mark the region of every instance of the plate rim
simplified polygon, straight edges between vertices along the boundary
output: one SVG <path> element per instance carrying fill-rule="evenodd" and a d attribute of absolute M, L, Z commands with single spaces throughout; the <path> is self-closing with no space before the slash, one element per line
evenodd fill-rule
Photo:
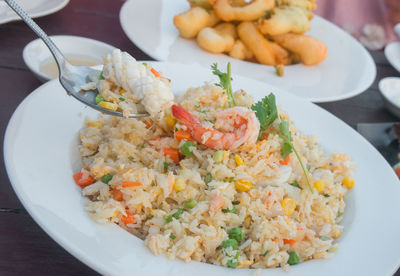
<path fill-rule="evenodd" d="M 357 89 L 353 89 L 350 93 L 347 93 L 335 96 L 331 96 L 322 98 L 314 97 L 300 97 L 305 99 L 314 103 L 325 103 L 343 100 L 351 98 L 361 94 L 365 92 L 373 83 L 376 77 L 377 71 L 376 65 L 371 55 L 367 50 L 359 41 L 336 25 L 316 14 L 314 14 L 314 18 L 318 18 L 318 20 L 322 20 L 326 24 L 333 28 L 337 31 L 339 31 L 355 44 L 363 54 L 363 55 L 368 61 L 371 66 L 371 78 L 361 86 L 357 87 Z M 142 51 L 149 56 L 157 61 L 170 62 L 178 62 L 180 61 L 168 60 L 163 58 L 156 53 L 151 53 L 147 50 L 147 46 L 143 44 L 140 40 L 135 40 L 128 30 L 128 24 L 124 20 L 126 11 L 136 0 L 127 0 L 122 6 L 119 13 L 119 21 L 123 31 L 130 41 Z M 258 81 L 263 81 L 250 76 L 245 77 L 254 79 Z M 198 64 L 201 66 L 203 64 Z"/>
<path fill-rule="evenodd" d="M 47 86 L 53 85 L 58 80 L 53 80 L 43 84 L 31 92 L 18 106 L 12 115 L 7 125 L 5 134 L 3 147 L 5 166 L 12 187 L 24 207 L 39 226 L 54 240 L 76 258 L 96 271 L 103 274 L 109 274 L 110 272 L 104 264 L 99 264 L 99 262 L 95 262 L 92 258 L 88 258 L 83 254 L 82 254 L 77 246 L 72 246 L 70 242 L 57 234 L 50 229 L 46 227 L 39 216 L 35 215 L 30 206 L 26 202 L 20 186 L 15 184 L 17 178 L 14 174 L 14 170 L 10 167 L 10 162 L 8 158 L 8 150 L 12 151 L 10 145 L 12 145 L 11 132 L 16 130 L 18 125 L 14 121 L 18 120 L 17 115 L 20 116 L 23 114 L 19 114 L 28 103 L 30 98 L 38 96 L 36 95 Z M 343 126 L 355 132 L 360 139 L 368 143 L 371 150 L 376 153 L 378 152 L 367 140 L 339 118 L 315 104 L 308 102 L 308 104 L 314 105 L 317 109 L 327 113 L 343 124 Z M 387 268 L 386 271 L 391 271 L 394 273 L 400 265 L 400 255 L 397 259 L 397 264 L 392 268 Z M 307 102 L 307 101 L 299 97 L 295 97 L 281 89 L 277 88 L 278 92 L 283 91 L 288 96 L 296 98 L 300 101 Z M 176 64 L 180 64 L 175 62 L 155 62 L 153 63 Z M 200 67 L 205 68 L 198 65 L 191 65 L 183 64 L 186 66 Z M 249 271 L 249 269 L 240 271 Z M 254 268 L 250 271 L 256 271 Z M 396 175 L 392 171 L 393 176 Z M 386 161 L 381 157 L 382 160 Z M 386 165 L 390 167 L 387 163 Z"/>

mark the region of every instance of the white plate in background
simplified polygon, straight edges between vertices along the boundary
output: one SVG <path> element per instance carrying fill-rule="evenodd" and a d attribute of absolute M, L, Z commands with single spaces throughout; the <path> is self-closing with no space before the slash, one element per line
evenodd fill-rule
<path fill-rule="evenodd" d="M 300 64 L 296 65 L 286 66 L 284 77 L 277 77 L 274 67 L 237 60 L 221 54 L 212 54 L 200 49 L 194 39 L 189 40 L 179 37 L 178 31 L 173 24 L 173 17 L 189 8 L 187 1 L 183 0 L 149 0 L 145 1 L 139 0 L 129 0 L 123 6 L 120 13 L 120 20 L 123 30 L 131 41 L 143 51 L 157 60 L 209 66 L 214 62 L 226 64 L 229 60 L 232 64 L 232 70 L 240 75 L 259 80 L 280 88 L 300 97 L 316 102 L 327 102 L 349 98 L 366 90 L 374 81 L 376 73 L 376 66 L 370 55 L 361 44 L 340 28 L 317 16 L 311 22 L 311 29 L 307 34 L 313 35 L 326 43 L 328 47 L 328 56 L 324 62 L 316 66 L 308 67 Z"/>
<path fill-rule="evenodd" d="M 17 4 L 20 5 L 23 10 L 27 12 L 30 17 L 33 18 L 39 17 L 51 14 L 56 12 L 64 8 L 68 4 L 69 0 L 16 0 Z M 3 1 L 0 0 L 0 24 L 6 23 L 12 21 L 21 20 L 19 16 Z"/>
<path fill-rule="evenodd" d="M 211 276 L 215 275 L 230 276 L 241 275 L 251 276 L 255 270 L 243 269 L 232 269 L 193 261 L 188 263 L 177 260 L 172 261 L 163 256 L 153 256 L 143 242 L 116 225 L 100 225 L 91 220 L 83 208 L 86 201 L 81 195 L 81 189 L 74 183 L 72 175 L 80 170 L 80 159 L 78 151 L 78 131 L 82 126 L 86 116 L 95 117 L 100 114 L 68 96 L 57 80 L 52 80 L 41 86 L 33 92 L 22 102 L 13 115 L 7 127 L 4 142 L 4 159 L 8 175 L 15 191 L 24 206 L 37 223 L 57 242 L 73 255 L 103 275 L 174 275 Z M 356 185 L 346 198 L 346 209 L 343 222 L 345 228 L 342 236 L 339 240 L 339 250 L 333 258 L 326 260 L 312 260 L 291 267 L 290 275 L 306 276 L 319 275 L 332 276 L 343 275 L 388 276 L 394 273 L 400 262 L 400 222 L 399 218 L 400 202 L 400 184 L 394 172 L 378 151 L 352 128 L 325 110 L 305 100 L 282 91 L 270 85 L 233 74 L 233 89 L 243 88 L 258 101 L 267 91 L 275 93 L 278 105 L 287 111 L 299 130 L 310 135 L 316 135 L 326 151 L 346 153 L 353 157 L 357 170 L 355 174 Z M 174 63 L 159 63 L 155 62 L 151 64 L 170 79 L 174 93 L 182 94 L 187 88 L 202 85 L 207 80 L 217 81 L 209 69 L 197 66 Z M 261 270 L 261 276 L 288 276 L 281 268 Z"/>

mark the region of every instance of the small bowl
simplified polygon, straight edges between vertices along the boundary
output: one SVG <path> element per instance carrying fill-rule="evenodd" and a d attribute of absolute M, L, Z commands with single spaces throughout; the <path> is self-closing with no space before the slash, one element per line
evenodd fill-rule
<path fill-rule="evenodd" d="M 400 119 L 400 77 L 387 77 L 380 80 L 379 85 L 379 89 L 386 107 L 391 113 Z"/>
<path fill-rule="evenodd" d="M 95 66 L 103 63 L 102 57 L 111 52 L 115 47 L 99 41 L 83 37 L 63 35 L 56 36 L 50 36 L 53 41 L 68 60 L 75 65 L 82 65 Z M 46 46 L 41 39 L 36 39 L 27 44 L 24 48 L 23 53 L 23 59 L 28 68 L 31 70 L 40 81 L 45 82 L 53 78 L 58 77 L 54 59 Z"/>
<path fill-rule="evenodd" d="M 386 58 L 389 62 L 396 70 L 400 72 L 400 42 L 396 41 L 397 42 L 392 42 L 387 45 L 384 50 L 384 53 Z"/>

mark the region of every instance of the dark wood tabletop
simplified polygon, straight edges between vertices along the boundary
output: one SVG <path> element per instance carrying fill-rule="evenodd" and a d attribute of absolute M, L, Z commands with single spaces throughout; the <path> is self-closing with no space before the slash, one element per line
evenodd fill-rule
<path fill-rule="evenodd" d="M 2 165 L 0 167 L 0 275 L 96 275 L 97 273 L 75 258 L 54 241 L 36 224 L 23 207 L 12 189 L 4 167 L 3 150 L 2 145 L 0 149 Z M 129 52 L 137 59 L 151 59 L 131 42 L 122 31 L 119 21 L 119 11 L 124 1 L 120 0 L 72 0 L 65 8 L 58 12 L 35 20 L 49 35 L 74 35 L 87 37 L 102 41 Z M 25 45 L 32 40 L 37 38 L 31 30 L 22 22 L 18 21 L 0 25 L 0 91 L 0 128 L 1 146 L 7 124 L 12 114 L 18 105 L 24 98 L 41 84 L 24 64 L 22 57 L 22 51 Z M 391 122 L 398 121 L 384 107 L 378 91 L 378 82 L 381 78 L 389 76 L 399 76 L 398 72 L 389 65 L 382 52 L 371 52 L 377 66 L 377 76 L 372 86 L 360 95 L 349 99 L 335 102 L 319 104 L 323 108 L 334 114 L 352 127 L 361 122 Z M 395 275 L 400 276 L 399 270 Z"/>

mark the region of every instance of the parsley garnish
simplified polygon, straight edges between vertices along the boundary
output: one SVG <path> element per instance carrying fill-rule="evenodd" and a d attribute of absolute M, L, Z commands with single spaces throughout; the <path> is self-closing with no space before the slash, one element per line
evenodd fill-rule
<path fill-rule="evenodd" d="M 269 95 L 265 97 L 260 101 L 254 104 L 251 108 L 255 113 L 260 123 L 260 131 L 259 138 L 264 133 L 265 129 L 275 121 L 278 117 L 278 113 L 276 105 L 275 96 L 272 92 Z"/>
<path fill-rule="evenodd" d="M 227 73 L 224 73 L 219 70 L 216 63 L 215 63 L 211 66 L 213 74 L 219 77 L 220 83 L 216 83 L 215 85 L 219 86 L 222 88 L 224 88 L 227 94 L 229 107 L 236 106 L 237 104 L 232 92 L 231 81 L 232 80 L 231 75 L 231 67 L 230 62 L 228 62 L 227 67 Z"/>

